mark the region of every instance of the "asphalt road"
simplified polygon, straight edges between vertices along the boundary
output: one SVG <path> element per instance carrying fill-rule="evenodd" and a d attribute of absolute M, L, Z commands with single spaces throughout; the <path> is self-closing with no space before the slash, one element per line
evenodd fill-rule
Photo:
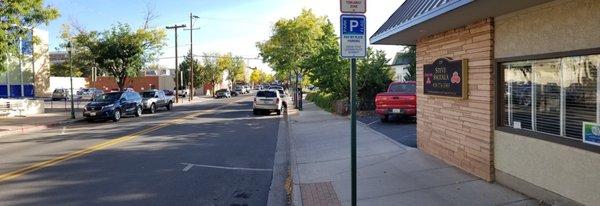
<path fill-rule="evenodd" d="M 271 181 L 280 117 L 275 115 L 253 117 L 249 95 L 185 106 L 176 106 L 173 112 L 162 111 L 157 114 L 148 114 L 138 118 L 124 118 L 120 123 L 79 123 L 63 128 L 58 128 L 12 137 L 0 137 L 0 205 L 266 205 Z"/>
<path fill-rule="evenodd" d="M 358 117 L 358 121 L 362 122 L 371 128 L 379 132 L 404 145 L 411 147 L 416 147 L 416 124 L 414 120 L 405 120 L 395 119 L 389 122 L 381 122 L 379 116 L 364 116 L 362 117 Z"/>

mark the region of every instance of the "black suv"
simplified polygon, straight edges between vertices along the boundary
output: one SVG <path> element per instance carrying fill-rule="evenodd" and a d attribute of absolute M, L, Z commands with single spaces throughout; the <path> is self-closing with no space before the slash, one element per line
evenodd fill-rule
<path fill-rule="evenodd" d="M 87 104 L 84 108 L 83 112 L 83 116 L 89 121 L 100 120 L 111 120 L 115 122 L 119 121 L 122 116 L 127 115 L 132 115 L 138 118 L 142 113 L 142 98 L 137 92 L 125 91 L 123 92 L 112 92 L 103 94 L 97 97 L 91 102 Z"/>

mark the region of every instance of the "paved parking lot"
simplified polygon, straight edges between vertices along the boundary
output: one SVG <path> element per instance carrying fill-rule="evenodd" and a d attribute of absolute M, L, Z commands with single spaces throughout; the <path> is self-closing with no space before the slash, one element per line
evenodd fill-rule
<path fill-rule="evenodd" d="M 395 120 L 385 123 L 380 121 L 379 117 L 375 116 L 360 116 L 357 120 L 367 125 L 371 128 L 383 134 L 404 145 L 412 147 L 416 147 L 416 122 L 413 120 Z"/>

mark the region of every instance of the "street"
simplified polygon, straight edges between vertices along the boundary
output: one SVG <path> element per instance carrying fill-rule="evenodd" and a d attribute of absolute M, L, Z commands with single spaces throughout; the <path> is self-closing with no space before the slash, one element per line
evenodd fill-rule
<path fill-rule="evenodd" d="M 273 114 L 269 116 L 252 116 L 252 98 L 247 95 L 228 99 L 218 99 L 200 104 L 178 105 L 172 112 L 161 111 L 156 114 L 145 114 L 140 119 L 133 117 L 125 118 L 117 123 L 82 123 L 9 137 L 0 137 L 0 192 L 0 205 L 227 205 L 265 205 L 271 183 L 280 117 Z"/>
<path fill-rule="evenodd" d="M 376 131 L 381 133 L 390 138 L 401 144 L 411 147 L 415 148 L 417 147 L 416 140 L 416 125 L 414 120 L 403 120 L 395 119 L 392 121 L 386 123 L 382 122 L 378 116 L 362 116 L 357 119 L 363 123 L 370 128 Z"/>

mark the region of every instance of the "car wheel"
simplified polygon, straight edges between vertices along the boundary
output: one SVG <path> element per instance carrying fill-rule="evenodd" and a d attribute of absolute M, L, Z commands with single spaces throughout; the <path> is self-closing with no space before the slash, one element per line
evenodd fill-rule
<path fill-rule="evenodd" d="M 383 115 L 385 116 L 381 117 L 381 122 L 389 122 L 389 116 L 387 115 Z"/>
<path fill-rule="evenodd" d="M 170 101 L 166 106 L 166 108 L 168 111 L 172 110 L 173 104 L 174 103 Z"/>
<path fill-rule="evenodd" d="M 149 109 L 150 113 L 152 113 L 152 114 L 156 113 L 156 106 L 153 102 L 150 107 L 150 111 Z"/>
<path fill-rule="evenodd" d="M 94 121 L 94 119 L 89 118 L 85 120 L 88 122 L 91 123 L 95 122 Z"/>
<path fill-rule="evenodd" d="M 277 115 L 281 115 L 281 110 L 277 110 L 276 113 Z"/>
<path fill-rule="evenodd" d="M 119 121 L 121 117 L 121 113 L 119 109 L 116 109 L 114 112 L 112 120 L 113 122 L 117 122 Z"/>
<path fill-rule="evenodd" d="M 142 113 L 142 108 L 140 107 L 136 107 L 136 110 L 135 117 L 140 117 Z"/>
<path fill-rule="evenodd" d="M 253 115 L 258 115 L 259 114 L 259 110 L 255 109 L 253 111 Z"/>

